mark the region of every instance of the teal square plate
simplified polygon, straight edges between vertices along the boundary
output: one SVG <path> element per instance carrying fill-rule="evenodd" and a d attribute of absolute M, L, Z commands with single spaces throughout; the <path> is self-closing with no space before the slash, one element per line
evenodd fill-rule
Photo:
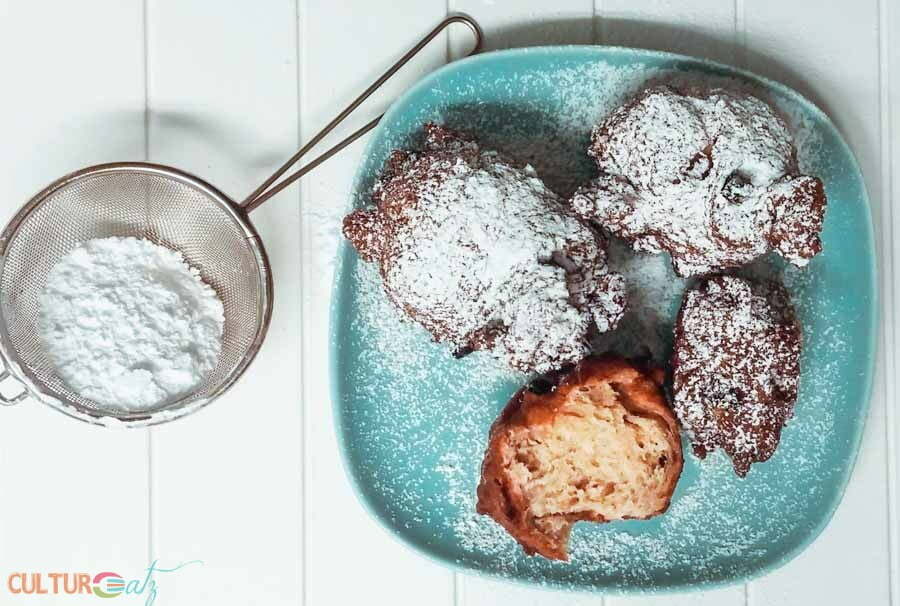
<path fill-rule="evenodd" d="M 801 170 L 822 177 L 828 198 L 823 251 L 802 271 L 769 260 L 756 265 L 779 274 L 791 292 L 804 330 L 801 391 L 795 412 L 771 461 L 754 466 L 746 479 L 736 478 L 725 456 L 714 454 L 702 462 L 691 455 L 685 441 L 686 465 L 668 512 L 651 520 L 576 525 L 570 544 L 571 562 L 561 563 L 528 556 L 492 520 L 474 513 L 475 491 L 489 426 L 512 393 L 525 381 L 479 352 L 457 361 L 418 327 L 400 319 L 385 299 L 376 273 L 345 244 L 340 253 L 333 300 L 331 358 L 334 412 L 346 469 L 363 504 L 398 539 L 435 560 L 458 569 L 542 586 L 609 593 L 629 593 L 686 590 L 736 583 L 768 572 L 796 555 L 818 535 L 830 519 L 848 482 L 866 418 L 874 360 L 876 317 L 876 274 L 870 213 L 864 184 L 854 157 L 828 117 L 799 94 L 779 84 L 721 65 L 672 54 L 612 47 L 549 47 L 494 52 L 453 63 L 431 74 L 396 101 L 373 135 L 355 179 L 353 204 L 366 205 L 372 185 L 391 149 L 414 146 L 423 123 L 430 120 L 460 127 L 514 157 L 531 162 L 552 187 L 565 194 L 592 173 L 585 150 L 592 124 L 650 80 L 701 78 L 750 89 L 774 103 L 795 129 Z M 639 280 L 646 314 L 656 309 L 660 318 L 639 338 L 658 339 L 663 357 L 683 286 L 672 274 L 665 256 L 643 258 Z"/>

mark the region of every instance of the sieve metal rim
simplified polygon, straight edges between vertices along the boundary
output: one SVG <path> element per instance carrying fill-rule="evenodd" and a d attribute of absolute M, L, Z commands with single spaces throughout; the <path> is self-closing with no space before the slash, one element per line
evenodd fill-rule
<path fill-rule="evenodd" d="M 238 364 L 228 373 L 227 377 L 204 396 L 189 402 L 196 394 L 190 394 L 161 408 L 150 411 L 128 412 L 111 416 L 69 400 L 37 378 L 17 353 L 8 334 L 6 318 L 0 306 L 0 358 L 5 370 L 0 371 L 0 384 L 10 377 L 23 385 L 25 391 L 12 397 L 0 394 L 0 404 L 15 404 L 29 396 L 71 417 L 91 424 L 109 426 L 111 419 L 127 427 L 147 427 L 179 419 L 204 407 L 227 391 L 244 373 L 255 358 L 267 334 L 271 321 L 274 298 L 274 287 L 271 268 L 262 240 L 243 208 L 205 180 L 177 168 L 148 162 L 115 162 L 86 167 L 59 178 L 35 195 L 19 209 L 0 234 L 0 276 L 5 268 L 9 247 L 27 218 L 55 193 L 84 179 L 113 173 L 146 174 L 173 180 L 199 191 L 218 204 L 242 231 L 259 267 L 259 296 L 257 302 L 259 322 L 252 342 Z"/>

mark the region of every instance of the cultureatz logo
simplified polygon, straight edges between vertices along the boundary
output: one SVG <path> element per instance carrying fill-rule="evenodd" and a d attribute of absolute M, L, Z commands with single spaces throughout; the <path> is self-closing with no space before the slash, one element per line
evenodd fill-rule
<path fill-rule="evenodd" d="M 124 595 L 134 595 L 143 597 L 147 606 L 153 605 L 161 587 L 155 578 L 158 573 L 171 573 L 193 564 L 201 564 L 200 559 L 186 562 L 172 568 L 160 568 L 158 560 L 151 563 L 146 569 L 142 578 L 127 579 L 118 573 L 107 571 L 92 574 L 83 572 L 12 572 L 7 578 L 7 589 L 11 594 L 44 595 L 79 595 L 90 594 L 102 598 L 112 598 Z"/>

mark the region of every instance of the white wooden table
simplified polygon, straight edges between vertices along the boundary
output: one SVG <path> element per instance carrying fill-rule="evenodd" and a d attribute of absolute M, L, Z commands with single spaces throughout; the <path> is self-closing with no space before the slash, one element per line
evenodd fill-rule
<path fill-rule="evenodd" d="M 0 0 L 0 218 L 4 223 L 27 198 L 57 176 L 86 165 L 112 160 L 147 160 L 174 165 L 204 177 L 237 198 L 247 193 L 417 38 L 450 11 L 466 11 L 483 23 L 490 48 L 559 43 L 600 43 L 651 47 L 715 58 L 785 82 L 808 95 L 831 115 L 859 157 L 872 201 L 879 244 L 883 314 L 879 368 L 862 450 L 845 497 L 828 529 L 806 552 L 777 572 L 748 584 L 709 593 L 657 598 L 607 598 L 550 593 L 452 573 L 405 549 L 366 515 L 353 496 L 339 461 L 327 385 L 327 323 L 333 260 L 350 180 L 364 142 L 357 143 L 252 215 L 271 257 L 277 283 L 273 325 L 256 363 L 228 395 L 191 418 L 149 430 L 111 431 L 88 426 L 30 402 L 0 413 L 0 603 L 58 604 L 97 603 L 95 596 L 12 596 L 5 585 L 10 572 L 117 572 L 135 578 L 155 558 L 163 567 L 198 558 L 205 563 L 158 576 L 158 604 L 371 604 L 418 605 L 557 604 L 827 605 L 900 603 L 897 569 L 897 438 L 893 261 L 900 247 L 894 240 L 892 200 L 900 200 L 900 148 L 894 153 L 900 134 L 900 7 L 889 0 L 831 2 L 783 0 L 392 0 L 264 0 L 253 2 L 202 0 Z M 421 75 L 463 52 L 469 36 L 462 28 L 435 44 L 357 116 L 361 125 Z M 143 603 L 144 597 L 124 596 L 117 603 Z"/>

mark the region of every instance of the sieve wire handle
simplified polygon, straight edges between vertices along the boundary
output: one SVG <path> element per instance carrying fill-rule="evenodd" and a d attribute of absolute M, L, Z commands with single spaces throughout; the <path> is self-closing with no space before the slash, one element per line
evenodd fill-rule
<path fill-rule="evenodd" d="M 354 100 L 283 165 L 245 199 L 240 205 L 248 213 L 257 208 L 263 203 L 355 141 L 375 127 L 383 115 L 379 116 L 365 125 L 307 164 L 276 184 L 274 183 L 303 156 L 323 139 L 340 123 L 446 28 L 455 23 L 462 23 L 468 27 L 474 38 L 474 45 L 466 57 L 481 51 L 483 40 L 483 32 L 475 20 L 465 14 L 455 14 L 446 18 L 424 37 Z"/>
<path fill-rule="evenodd" d="M 8 396 L 0 390 L 0 405 L 5 406 L 11 406 L 19 403 L 27 399 L 28 395 L 27 389 L 19 383 L 19 381 L 13 377 L 9 371 L 4 368 L 0 373 L 0 385 L 9 379 L 17 385 L 21 387 L 22 391 L 13 396 Z"/>

